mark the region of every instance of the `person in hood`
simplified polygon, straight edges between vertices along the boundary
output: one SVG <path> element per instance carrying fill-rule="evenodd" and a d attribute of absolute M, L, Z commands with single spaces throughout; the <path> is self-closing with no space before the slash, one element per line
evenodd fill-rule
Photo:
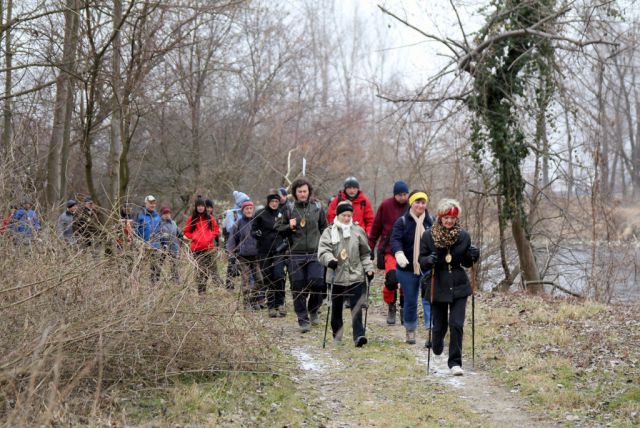
<path fill-rule="evenodd" d="M 327 219 L 329 224 L 332 224 L 336 215 L 337 205 L 342 201 L 347 200 L 351 202 L 353 209 L 353 214 L 352 218 L 353 224 L 357 225 L 363 228 L 368 235 L 373 227 L 374 219 L 374 213 L 371 203 L 364 193 L 360 189 L 360 185 L 358 181 L 355 177 L 351 176 L 344 181 L 344 189 L 337 194 L 332 200 L 328 208 Z"/>
<path fill-rule="evenodd" d="M 258 243 L 258 255 L 264 284 L 267 291 L 267 304 L 270 317 L 286 317 L 285 300 L 285 264 L 284 253 L 286 249 L 286 243 L 277 232 L 276 227 L 278 219 L 282 216 L 280 205 L 280 193 L 274 189 L 268 192 L 266 206 L 255 214 L 252 224 L 252 234 Z"/>
<path fill-rule="evenodd" d="M 377 261 L 377 268 L 385 270 L 385 278 L 383 292 L 383 300 L 388 306 L 387 325 L 395 325 L 397 312 L 396 303 L 399 299 L 400 313 L 400 318 L 402 323 L 403 299 L 402 290 L 398 291 L 399 287 L 399 282 L 396 275 L 396 261 L 391 249 L 391 244 L 390 242 L 393 226 L 396 220 L 408 210 L 409 186 L 403 181 L 395 181 L 393 188 L 393 197 L 384 200 L 380 205 L 376 213 L 373 225 L 369 233 L 369 244 L 372 251 L 377 247 L 376 257 Z"/>
<path fill-rule="evenodd" d="M 244 303 L 247 309 L 259 309 L 261 305 L 262 289 L 263 284 L 258 255 L 258 245 L 256 239 L 251 233 L 254 210 L 255 208 L 253 202 L 247 201 L 241 205 L 241 216 L 234 226 L 227 244 L 227 251 L 237 257 L 240 274 L 242 281 L 242 291 Z M 251 280 L 252 276 L 254 280 L 252 287 Z"/>
<path fill-rule="evenodd" d="M 215 277 L 217 272 L 215 254 L 214 255 L 215 239 L 219 233 L 219 227 L 214 217 L 207 214 L 204 200 L 198 196 L 195 202 L 195 206 L 193 212 L 188 218 L 183 231 L 185 237 L 191 241 L 190 249 L 193 254 L 197 267 L 197 276 L 198 292 L 201 296 L 205 294 L 208 281 L 212 276 Z"/>
<path fill-rule="evenodd" d="M 354 224 L 352 220 L 354 209 L 350 201 L 341 201 L 336 208 L 336 216 L 332 225 L 325 229 L 320 239 L 318 251 L 318 256 L 320 263 L 328 268 L 327 276 L 332 278 L 333 289 L 331 291 L 331 324 L 334 342 L 340 343 L 343 335 L 343 322 L 342 311 L 344 299 L 349 299 L 352 316 L 352 329 L 353 339 L 356 347 L 361 347 L 367 343 L 362 318 L 362 310 L 367 298 L 367 288 L 366 278 L 370 281 L 374 278 L 373 264 L 371 260 L 367 236 L 362 228 Z"/>
<path fill-rule="evenodd" d="M 225 242 L 228 242 L 231 233 L 235 224 L 241 216 L 241 205 L 245 202 L 250 201 L 249 196 L 242 192 L 237 191 L 233 191 L 234 207 L 226 211 L 223 223 L 223 234 Z M 233 278 L 239 276 L 236 257 L 232 254 L 228 254 L 228 260 L 225 284 L 227 289 L 233 289 Z"/>
<path fill-rule="evenodd" d="M 305 178 L 297 178 L 291 185 L 291 191 L 294 197 L 294 201 L 286 204 L 283 213 L 278 222 L 278 232 L 289 242 L 289 271 L 294 307 L 298 320 L 300 331 L 304 333 L 310 331 L 311 324 L 320 325 L 319 312 L 326 289 L 324 278 L 324 268 L 320 264 L 317 257 L 318 245 L 321 234 L 327 226 L 326 215 L 320 203 L 313 198 L 313 189 L 310 182 Z"/>

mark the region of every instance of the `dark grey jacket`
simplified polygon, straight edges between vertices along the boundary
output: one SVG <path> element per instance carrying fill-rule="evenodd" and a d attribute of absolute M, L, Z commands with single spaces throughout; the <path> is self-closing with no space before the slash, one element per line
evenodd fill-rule
<path fill-rule="evenodd" d="M 68 211 L 64 211 L 59 217 L 57 221 L 56 228 L 56 232 L 59 238 L 71 243 L 75 243 L 76 239 L 74 234 L 73 225 L 75 218 L 73 214 Z"/>
<path fill-rule="evenodd" d="M 300 254 L 313 254 L 317 253 L 319 241 L 322 233 L 327 227 L 327 223 L 326 214 L 320 203 L 315 201 L 307 202 L 296 202 L 286 204 L 277 224 L 278 231 L 284 238 L 288 239 L 291 253 Z M 289 220 L 295 218 L 297 225 L 293 231 L 289 225 Z"/>

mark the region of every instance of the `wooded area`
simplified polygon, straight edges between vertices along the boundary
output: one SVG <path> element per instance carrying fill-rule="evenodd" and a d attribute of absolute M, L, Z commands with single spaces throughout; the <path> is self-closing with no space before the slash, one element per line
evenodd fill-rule
<path fill-rule="evenodd" d="M 532 291 L 541 290 L 541 282 L 552 281 L 562 241 L 591 242 L 585 282 L 600 285 L 600 241 L 638 238 L 637 202 L 640 191 L 640 100 L 636 82 L 639 18 L 632 2 L 501 1 L 482 9 L 449 1 L 450 14 L 457 17 L 456 37 L 424 27 L 397 8 L 381 4 L 376 29 L 355 7 L 347 19 L 335 0 L 288 3 L 234 0 L 156 2 L 71 0 L 48 2 L 2 0 L 3 114 L 1 192 L 5 205 L 32 196 L 44 214 L 55 212 L 67 198 L 88 195 L 107 212 L 116 212 L 124 202 L 140 203 L 142 195 L 152 193 L 182 213 L 199 193 L 223 202 L 238 188 L 259 200 L 269 187 L 284 185 L 300 172 L 301 158 L 308 160 L 308 175 L 318 186 L 318 196 L 323 200 L 333 195 L 346 175 L 357 175 L 375 205 L 388 195 L 393 179 L 404 178 L 414 188 L 426 188 L 433 200 L 450 195 L 462 200 L 469 213 L 467 222 L 496 258 L 507 288 L 520 272 Z M 385 41 L 398 27 L 408 27 L 442 46 L 450 60 L 440 71 L 426 71 L 408 83 L 387 59 Z M 484 24 L 475 29 L 461 19 L 462 9 L 483 16 Z M 517 261 L 510 256 L 509 247 L 517 249 Z M 287 172 L 289 157 L 295 167 Z"/>

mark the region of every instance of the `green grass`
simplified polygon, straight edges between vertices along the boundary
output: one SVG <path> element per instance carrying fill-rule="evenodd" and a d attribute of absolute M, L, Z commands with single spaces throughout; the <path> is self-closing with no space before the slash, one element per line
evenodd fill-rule
<path fill-rule="evenodd" d="M 567 414 L 618 426 L 629 426 L 640 423 L 640 370 L 637 363 L 640 358 L 640 349 L 631 345 L 635 341 L 628 335 L 639 333 L 624 327 L 627 319 L 614 308 L 591 302 L 551 301 L 529 296 L 488 295 L 476 301 L 476 353 L 481 367 L 500 383 L 511 389 L 516 389 L 532 403 L 533 410 L 545 413 L 564 422 Z M 465 341 L 465 352 L 470 353 L 470 340 Z"/>

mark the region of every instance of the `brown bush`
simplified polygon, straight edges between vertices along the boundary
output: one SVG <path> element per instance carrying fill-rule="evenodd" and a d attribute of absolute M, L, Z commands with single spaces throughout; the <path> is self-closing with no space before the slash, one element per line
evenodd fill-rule
<path fill-rule="evenodd" d="M 168 385 L 179 375 L 187 373 L 216 373 L 220 371 L 264 370 L 265 343 L 260 343 L 256 327 L 237 311 L 234 297 L 220 287 L 210 287 L 206 298 L 198 297 L 193 284 L 193 266 L 186 254 L 182 255 L 180 265 L 182 276 L 181 286 L 161 281 L 153 286 L 148 280 L 147 265 L 143 250 L 118 251 L 107 257 L 102 249 L 79 250 L 59 243 L 51 232 L 43 231 L 31 249 L 15 245 L 3 236 L 0 243 L 0 270 L 2 274 L 0 314 L 4 323 L 0 333 L 0 393 L 3 405 L 0 409 L 0 421 L 8 425 L 32 425 L 38 423 L 83 423 L 118 406 L 111 393 Z"/>

